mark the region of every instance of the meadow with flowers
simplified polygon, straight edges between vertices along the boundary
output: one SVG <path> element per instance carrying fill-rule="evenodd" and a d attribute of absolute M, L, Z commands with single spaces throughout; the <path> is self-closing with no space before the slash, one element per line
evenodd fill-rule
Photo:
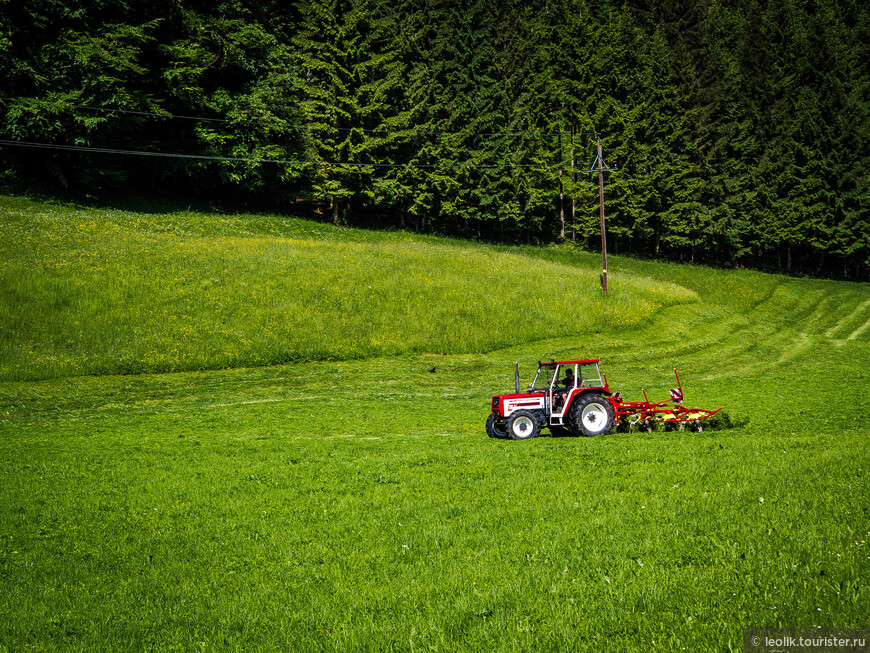
<path fill-rule="evenodd" d="M 500 247 L 394 232 L 353 230 L 280 216 L 123 212 L 2 196 L 0 213 L 0 651 L 136 650 L 461 651 L 742 651 L 745 628 L 864 628 L 870 608 L 870 499 L 867 406 L 870 377 L 870 285 L 611 258 L 607 298 L 599 287 L 600 257 L 569 247 Z M 527 382 L 540 359 L 599 357 L 611 387 L 628 399 L 665 399 L 678 368 L 688 404 L 726 410 L 732 427 L 690 432 L 615 433 L 594 438 L 542 437 L 525 442 L 488 439 L 483 430 L 491 396 L 512 389 L 515 361 Z"/>
<path fill-rule="evenodd" d="M 564 261 L 528 257 L 514 251 L 397 233 L 349 231 L 303 220 L 182 213 L 146 216 L 122 211 L 97 211 L 8 199 L 0 203 L 0 273 L 3 284 L 2 326 L 6 336 L 0 358 L 0 379 L 21 380 L 88 374 L 160 373 L 324 360 L 343 360 L 413 353 L 482 353 L 546 336 L 567 335 L 582 330 L 620 329 L 644 321 L 662 307 L 697 302 L 697 295 L 686 287 L 629 274 L 605 302 L 597 283 L 598 267 L 593 256 L 576 254 Z"/>

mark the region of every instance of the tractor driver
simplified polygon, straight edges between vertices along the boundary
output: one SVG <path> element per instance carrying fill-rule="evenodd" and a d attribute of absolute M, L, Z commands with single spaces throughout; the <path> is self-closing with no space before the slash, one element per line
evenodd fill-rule
<path fill-rule="evenodd" d="M 554 392 L 554 409 L 558 407 L 560 409 L 564 404 L 570 391 L 574 388 L 575 382 L 574 370 L 569 366 L 565 371 L 566 377 L 557 383 L 557 385 L 563 385 L 565 389 L 562 391 Z"/>

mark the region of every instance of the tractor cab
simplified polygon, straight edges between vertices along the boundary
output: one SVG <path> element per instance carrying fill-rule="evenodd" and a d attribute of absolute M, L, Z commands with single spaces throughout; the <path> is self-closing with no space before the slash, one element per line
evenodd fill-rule
<path fill-rule="evenodd" d="M 583 391 L 594 388 L 605 394 L 609 394 L 606 382 L 602 377 L 597 359 L 588 361 L 539 362 L 539 367 L 534 379 L 529 387 L 528 392 L 543 392 L 545 396 L 545 412 L 549 417 L 550 424 L 560 426 L 564 425 L 564 418 L 574 397 Z"/>
<path fill-rule="evenodd" d="M 560 382 L 559 377 L 573 377 L 572 389 L 598 387 L 606 390 L 606 381 L 601 374 L 597 359 L 592 361 L 544 362 L 539 362 L 539 368 L 532 382 L 527 388 L 527 392 L 552 391 Z"/>

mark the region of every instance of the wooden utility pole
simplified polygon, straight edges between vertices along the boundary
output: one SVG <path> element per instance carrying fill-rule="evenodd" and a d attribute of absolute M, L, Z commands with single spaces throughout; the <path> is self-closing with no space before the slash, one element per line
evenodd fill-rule
<path fill-rule="evenodd" d="M 560 226 L 559 231 L 559 240 L 565 240 L 565 188 L 562 182 L 562 167 L 560 164 L 559 169 L 559 222 Z M 559 158 L 562 159 L 562 132 L 559 130 Z"/>
<path fill-rule="evenodd" d="M 599 166 L 598 170 L 599 182 L 600 222 L 602 249 L 602 285 L 605 296 L 608 294 L 607 269 L 606 246 L 605 218 L 604 215 L 604 192 L 602 148 L 599 134 L 597 146 Z"/>
<path fill-rule="evenodd" d="M 574 137 L 575 128 L 573 124 L 571 126 L 571 214 L 572 236 L 572 241 L 576 241 L 576 198 L 577 178 L 575 168 L 575 160 Z"/>
<path fill-rule="evenodd" d="M 604 188 L 603 171 L 614 171 L 617 169 L 607 167 L 603 159 L 600 134 L 597 134 L 597 156 L 591 167 L 587 172 L 597 172 L 599 177 L 600 226 L 601 231 L 602 253 L 602 285 L 605 295 L 608 294 L 607 262 L 606 255 L 606 236 L 604 210 Z"/>

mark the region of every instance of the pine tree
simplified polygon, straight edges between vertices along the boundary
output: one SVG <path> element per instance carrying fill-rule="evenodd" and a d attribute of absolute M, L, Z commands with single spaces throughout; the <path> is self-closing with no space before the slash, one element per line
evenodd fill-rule
<path fill-rule="evenodd" d="M 112 110 L 160 111 L 159 101 L 149 84 L 148 56 L 156 49 L 155 35 L 161 20 L 146 10 L 125 12 L 123 3 L 107 0 L 103 2 L 88 2 L 77 8 L 54 3 L 12 3 L 5 7 L 0 36 L 0 76 L 5 107 L 2 135 L 14 140 L 85 147 L 107 147 L 122 149 L 130 145 L 143 123 L 143 119 Z M 57 152 L 46 158 L 45 152 L 17 150 L 4 152 L 7 164 L 27 176 L 44 178 L 46 173 L 62 187 L 80 187 L 93 191 L 129 179 L 124 167 L 104 156 L 92 159 L 83 154 Z"/>
<path fill-rule="evenodd" d="M 445 114 L 445 96 L 448 83 L 446 78 L 453 66 L 452 33 L 448 3 L 437 0 L 398 0 L 395 6 L 388 6 L 387 10 L 403 18 L 396 23 L 392 43 L 402 67 L 403 83 L 395 92 L 394 111 L 389 123 L 395 137 L 393 145 L 395 161 L 400 167 L 386 169 L 377 186 L 383 202 L 398 213 L 399 225 L 404 229 L 410 221 L 419 232 L 440 224 L 440 197 L 458 187 L 451 165 L 445 166 L 442 148 Z"/>

